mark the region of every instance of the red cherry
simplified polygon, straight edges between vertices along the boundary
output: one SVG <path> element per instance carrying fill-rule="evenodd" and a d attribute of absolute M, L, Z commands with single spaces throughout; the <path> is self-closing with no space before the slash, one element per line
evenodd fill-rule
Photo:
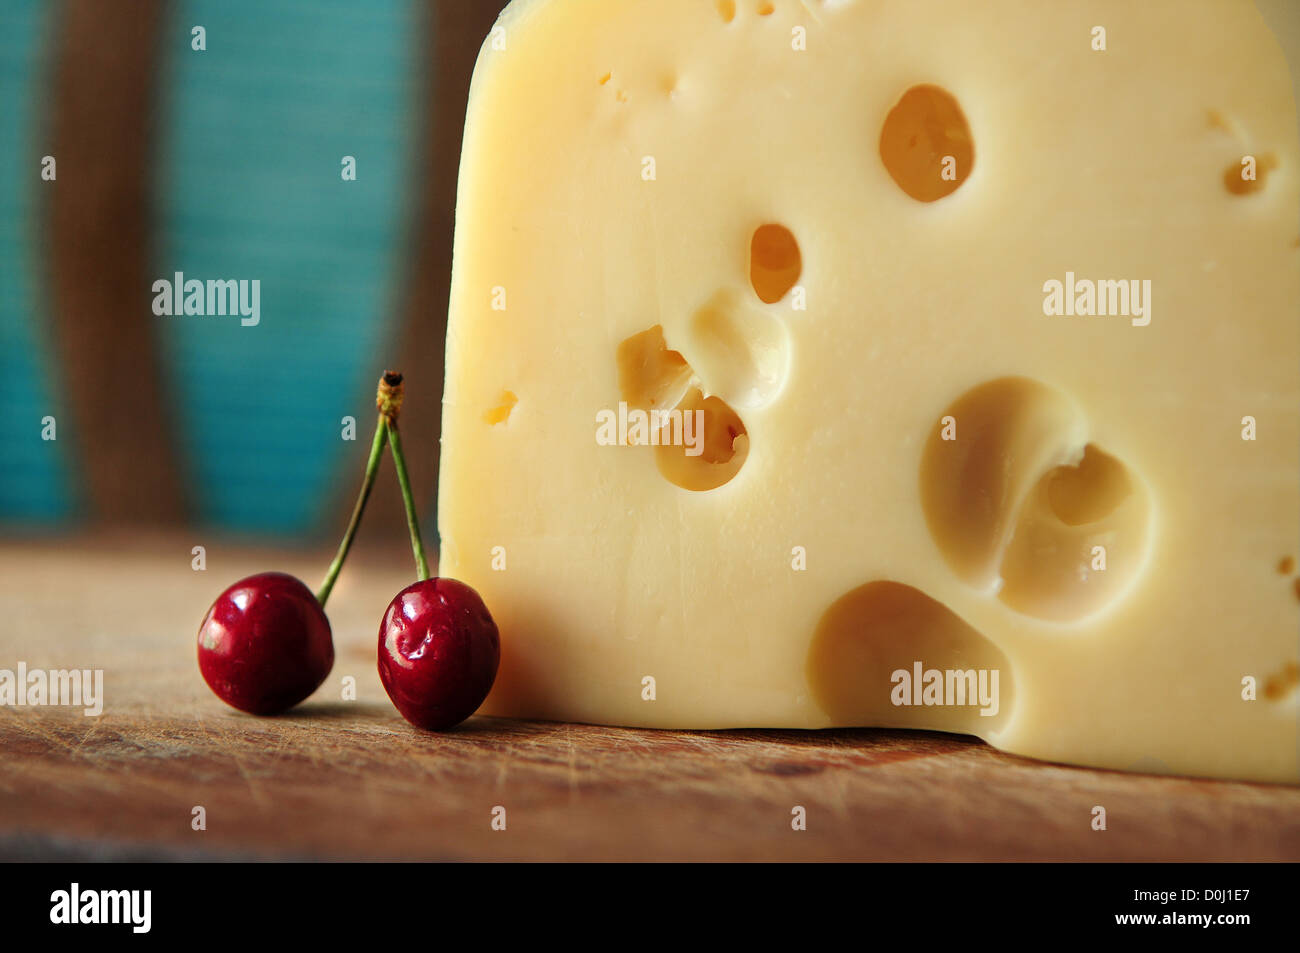
<path fill-rule="evenodd" d="M 285 711 L 308 697 L 320 686 L 333 667 L 334 655 L 330 625 L 318 600 L 303 582 L 288 574 L 272 572 L 250 576 L 229 587 L 213 603 L 198 632 L 198 659 L 202 676 L 216 695 L 233 707 L 253 714 L 267 715 Z"/>
<path fill-rule="evenodd" d="M 409 585 L 391 601 L 381 623 L 378 639 L 378 669 L 382 684 L 400 713 L 412 724 L 432 731 L 454 727 L 474 713 L 489 693 L 498 669 L 500 653 L 498 628 L 475 589 L 449 578 L 434 578 Z"/>

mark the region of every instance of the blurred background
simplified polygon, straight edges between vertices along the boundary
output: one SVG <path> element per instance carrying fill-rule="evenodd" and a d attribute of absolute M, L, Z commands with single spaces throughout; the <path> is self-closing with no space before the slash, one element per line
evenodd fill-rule
<path fill-rule="evenodd" d="M 406 372 L 405 443 L 427 533 L 433 539 L 443 354 L 458 159 L 469 83 L 478 49 L 506 0 L 63 0 L 0 1 L 0 533 L 12 539 L 60 533 L 200 528 L 243 541 L 319 544 L 336 537 L 346 522 L 373 430 L 375 382 L 386 366 Z M 152 283 L 178 272 L 191 279 L 260 279 L 260 324 L 244 328 L 238 317 L 154 316 Z M 369 540 L 406 540 L 395 479 L 380 478 L 363 534 Z M 343 440 L 343 417 L 355 417 L 356 440 Z M 356 179 L 343 179 L 343 157 L 355 158 Z"/>

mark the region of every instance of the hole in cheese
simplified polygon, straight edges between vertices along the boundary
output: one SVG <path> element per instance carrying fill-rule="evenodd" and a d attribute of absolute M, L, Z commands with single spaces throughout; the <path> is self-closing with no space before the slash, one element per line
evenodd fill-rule
<path fill-rule="evenodd" d="M 764 1 L 759 3 L 757 10 L 758 16 L 770 16 L 775 12 L 775 8 L 773 4 L 767 0 L 762 0 Z"/>
<path fill-rule="evenodd" d="M 683 399 L 695 374 L 680 352 L 667 348 L 661 325 L 657 325 L 628 338 L 619 345 L 616 356 L 622 398 L 631 407 L 647 410 L 673 408 Z"/>
<path fill-rule="evenodd" d="M 717 0 L 716 4 L 719 15 L 724 23 L 731 23 L 734 19 L 736 11 L 735 0 Z"/>
<path fill-rule="evenodd" d="M 738 474 L 748 455 L 749 438 L 743 421 L 727 403 L 717 396 L 704 397 L 698 388 L 691 388 L 677 409 L 686 414 L 701 411 L 703 423 L 702 454 L 690 455 L 688 446 L 664 445 L 655 448 L 657 466 L 663 476 L 678 487 L 693 491 L 708 491 L 724 485 Z M 661 444 L 669 444 L 669 439 L 661 439 Z"/>
<path fill-rule="evenodd" d="M 654 452 L 660 475 L 677 486 L 694 491 L 708 491 L 729 482 L 740 471 L 748 454 L 749 438 L 744 423 L 734 409 L 717 395 L 705 396 L 696 384 L 696 373 L 679 351 L 668 349 L 660 324 L 623 340 L 616 352 L 621 397 L 631 408 L 672 412 L 660 430 Z"/>
<path fill-rule="evenodd" d="M 1268 174 L 1277 167 L 1277 158 L 1271 154 L 1265 154 L 1256 157 L 1253 164 L 1254 178 L 1243 177 L 1248 170 L 1241 160 L 1233 162 L 1224 172 L 1223 181 L 1228 192 L 1235 195 L 1246 195 L 1261 191 L 1264 187 Z"/>
<path fill-rule="evenodd" d="M 965 181 L 973 169 L 974 151 L 972 136 L 966 119 L 954 97 L 942 88 L 929 84 L 915 86 L 906 91 L 886 117 L 880 137 L 880 155 L 889 174 L 904 192 L 918 201 L 932 202 L 951 194 Z"/>
<path fill-rule="evenodd" d="M 1132 492 L 1132 487 L 1123 465 L 1091 444 L 1087 444 L 1083 458 L 1077 465 L 1057 467 L 1045 477 L 1048 500 L 1053 511 L 1065 525 L 1075 526 L 1094 523 L 1115 511 Z"/>
<path fill-rule="evenodd" d="M 818 620 L 805 668 L 815 700 L 836 725 L 865 725 L 950 731 L 987 737 L 1007 724 L 1013 708 L 1014 684 L 1010 662 L 996 646 L 945 606 L 911 586 L 884 580 L 860 585 L 835 601 Z M 925 704 L 924 688 L 926 671 L 942 672 L 941 704 Z M 993 672 L 997 672 L 996 712 L 982 716 L 981 707 L 993 712 L 994 705 L 980 705 L 981 671 L 986 698 L 993 697 Z M 918 661 L 922 671 L 921 685 L 913 684 Z M 907 684 L 894 673 L 907 673 Z M 932 688 L 930 702 L 937 700 Z"/>
<path fill-rule="evenodd" d="M 518 401 L 517 395 L 506 389 L 498 399 L 497 404 L 485 414 L 485 420 L 492 425 L 497 425 L 507 421 Z"/>
<path fill-rule="evenodd" d="M 920 475 L 922 504 L 931 533 L 952 570 L 965 581 L 985 589 L 996 583 L 998 558 L 1013 530 L 1016 513 L 1023 499 L 1045 470 L 1068 459 L 1070 442 L 1082 442 L 1083 433 L 1075 408 L 1059 394 L 1027 378 L 1009 377 L 987 382 L 969 390 L 945 410 L 935 424 L 923 454 Z"/>
<path fill-rule="evenodd" d="M 751 239 L 750 258 L 750 275 L 752 287 L 759 299 L 769 304 L 779 302 L 796 284 L 801 274 L 802 264 L 801 254 L 797 240 L 788 228 L 777 224 L 765 224 L 756 229 Z"/>
<path fill-rule="evenodd" d="M 996 594 L 1007 605 L 1023 614 L 1059 622 L 1076 622 L 1118 601 L 1132 588 L 1143 569 L 1150 543 L 1151 506 L 1144 488 L 1123 463 L 1086 440 L 1087 422 L 1076 408 L 1057 392 L 1025 378 L 1002 378 L 973 388 L 948 408 L 923 452 L 921 475 L 922 505 L 933 537 L 949 565 L 964 581 Z"/>
<path fill-rule="evenodd" d="M 1279 672 L 1267 678 L 1263 687 L 1263 693 L 1266 699 L 1273 701 L 1279 701 L 1291 694 L 1300 686 L 1300 664 L 1289 662 Z"/>
<path fill-rule="evenodd" d="M 1132 587 L 1144 566 L 1149 534 L 1149 504 L 1121 462 L 1096 450 L 1090 463 L 1088 453 L 1077 467 L 1059 467 L 1046 474 L 1021 508 L 1015 532 L 1004 553 L 999 570 L 1003 581 L 998 597 L 1014 610 L 1042 619 L 1068 623 L 1083 619 L 1120 600 Z"/>

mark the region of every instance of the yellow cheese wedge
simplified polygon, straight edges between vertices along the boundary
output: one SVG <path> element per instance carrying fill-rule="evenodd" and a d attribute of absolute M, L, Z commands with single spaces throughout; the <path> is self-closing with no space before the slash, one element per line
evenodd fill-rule
<path fill-rule="evenodd" d="M 503 660 L 487 713 L 621 725 L 678 728 L 896 726 L 972 733 L 1009 752 L 1082 765 L 1264 780 L 1297 780 L 1300 616 L 1300 156 L 1292 78 L 1276 33 L 1252 4 L 1185 0 L 1066 3 L 861 0 L 515 0 L 484 44 L 473 82 L 461 165 L 447 359 L 439 512 L 442 572 L 477 587 L 501 626 Z"/>

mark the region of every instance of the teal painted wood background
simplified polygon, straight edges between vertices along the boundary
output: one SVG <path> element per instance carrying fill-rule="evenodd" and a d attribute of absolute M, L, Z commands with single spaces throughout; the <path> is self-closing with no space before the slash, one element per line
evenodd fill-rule
<path fill-rule="evenodd" d="M 153 280 L 182 272 L 189 278 L 260 280 L 260 323 L 244 328 L 237 317 L 124 315 L 154 324 L 188 497 L 201 524 L 239 532 L 295 535 L 323 528 L 355 487 L 373 424 L 373 384 L 396 333 L 414 212 L 413 168 L 424 127 L 419 51 L 427 33 L 412 0 L 279 0 L 182 0 L 169 6 L 158 76 Z M 57 39 L 59 5 L 38 0 L 4 0 L 0 5 L 0 530 L 74 525 L 79 512 L 74 440 L 42 441 L 41 419 L 58 413 L 59 371 L 52 348 L 46 265 L 41 258 L 42 200 L 39 162 L 51 109 L 50 58 Z M 344 156 L 356 157 L 357 179 L 346 182 L 340 175 Z M 356 417 L 356 442 L 342 440 L 343 417 Z M 205 27 L 206 50 L 192 50 L 192 27 Z"/>
<path fill-rule="evenodd" d="M 42 440 L 42 418 L 59 417 L 61 409 L 56 402 L 57 378 L 51 376 L 49 329 L 38 252 L 40 187 L 54 187 L 39 178 L 43 124 L 42 109 L 53 5 L 42 0 L 4 0 L 0 5 L 0 524 L 27 528 L 62 524 L 76 513 L 76 492 L 63 442 Z"/>
<path fill-rule="evenodd" d="M 394 331 L 411 211 L 407 199 L 418 130 L 417 24 L 410 0 L 306 0 L 268 4 L 255 0 L 184 0 L 173 9 L 166 44 L 173 53 L 162 63 L 162 116 L 157 200 L 158 276 L 261 281 L 261 323 L 244 328 L 236 317 L 155 317 L 174 400 L 186 480 L 203 522 L 239 531 L 297 533 L 314 528 L 340 496 L 335 481 L 346 478 L 349 493 L 363 462 L 374 410 L 364 396 L 379 372 L 382 345 Z M 341 418 L 357 418 L 357 442 L 341 440 Z M 357 181 L 342 181 L 342 157 L 356 157 Z M 191 29 L 205 27 L 207 51 L 191 50 Z"/>

